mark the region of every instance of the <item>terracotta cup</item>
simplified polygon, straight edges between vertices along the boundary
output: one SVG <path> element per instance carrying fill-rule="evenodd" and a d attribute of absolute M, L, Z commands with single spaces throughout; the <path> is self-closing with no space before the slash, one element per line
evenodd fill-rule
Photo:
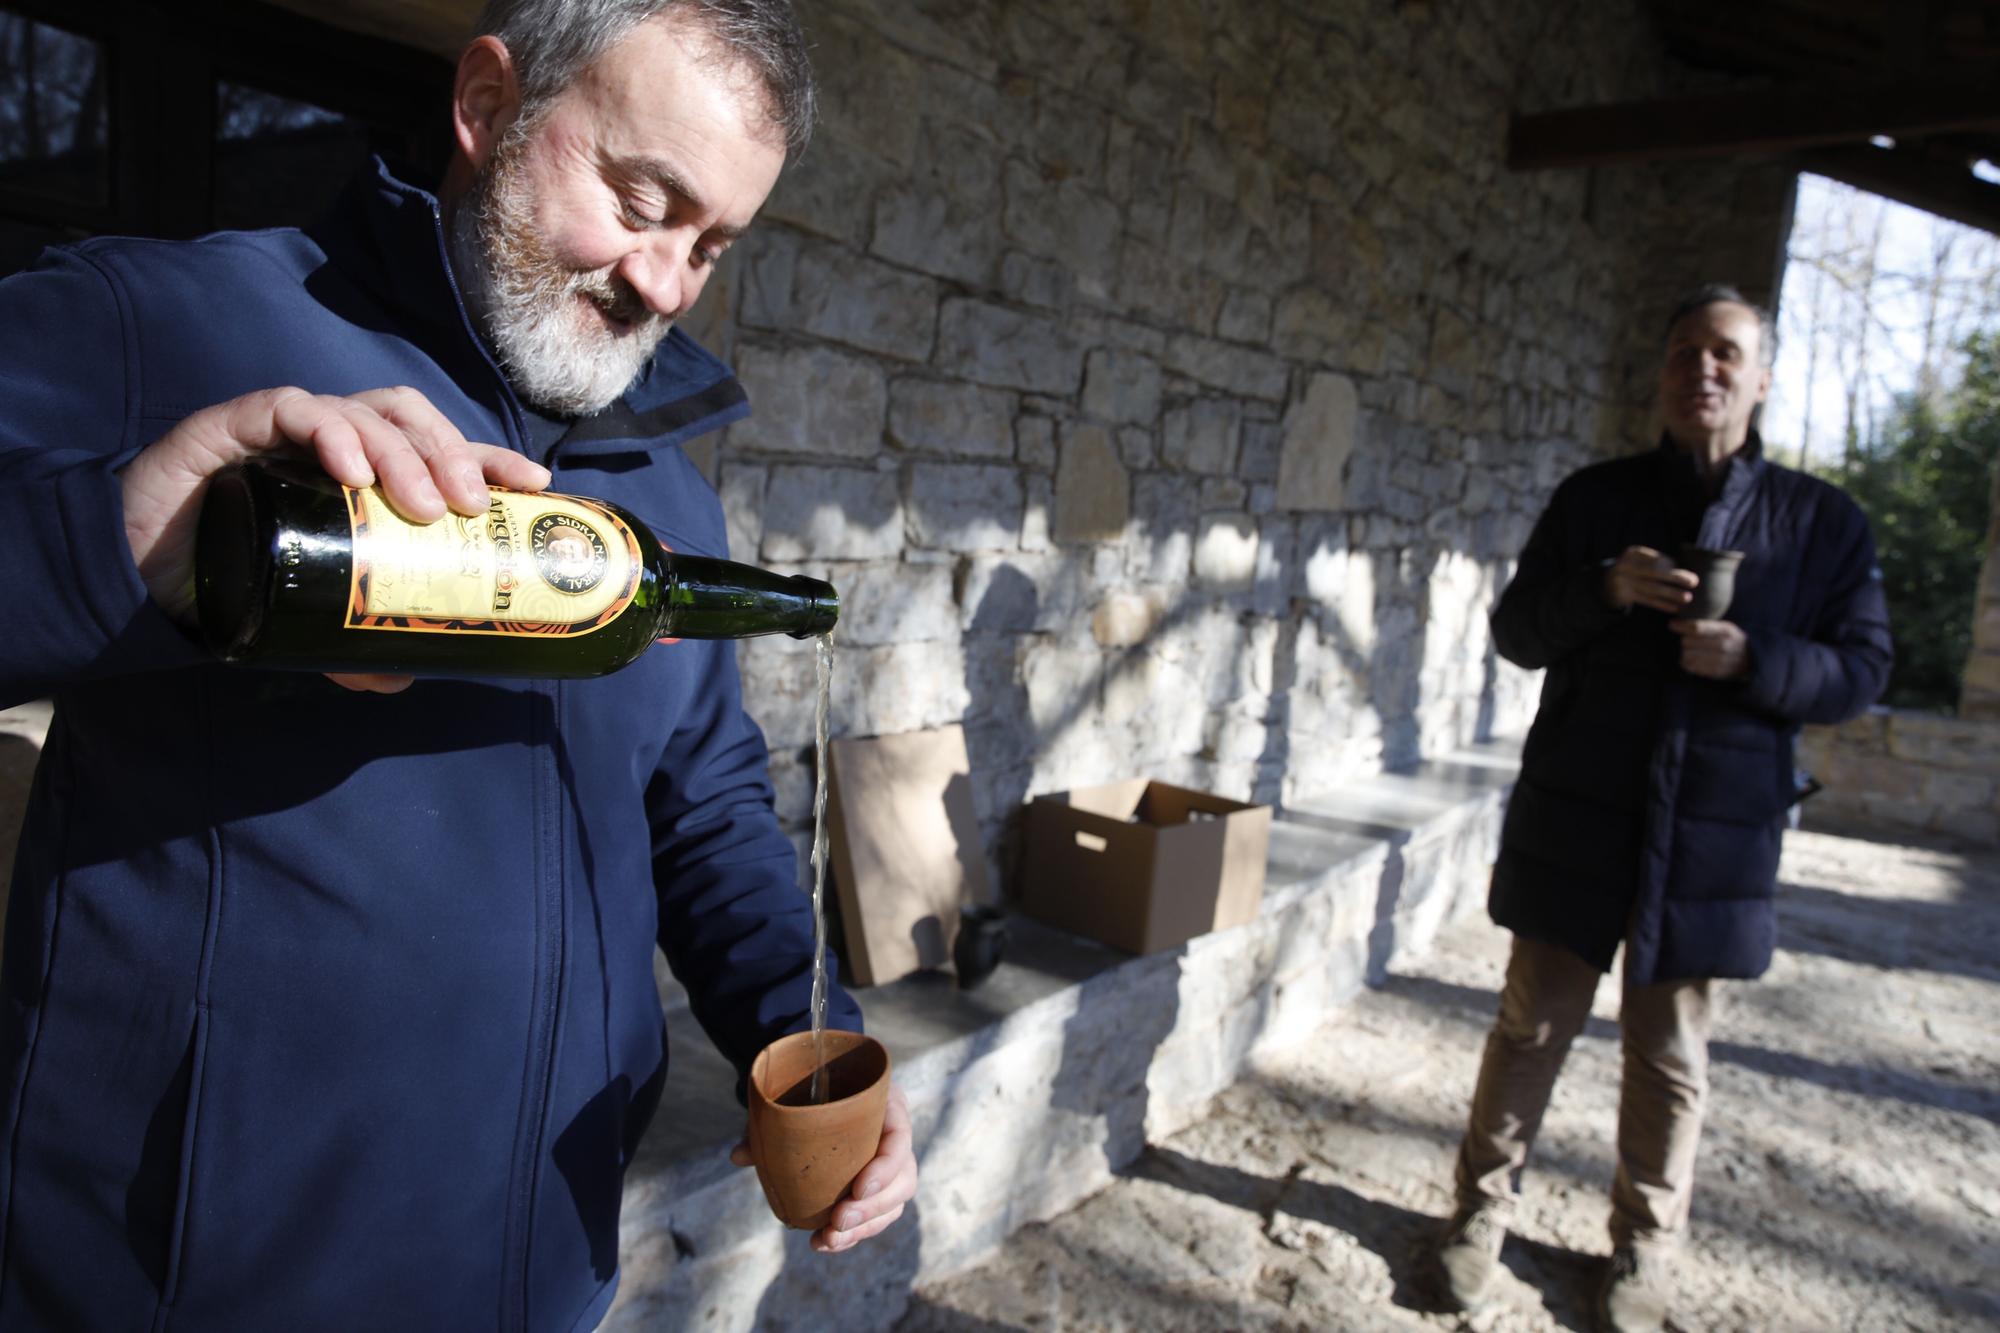
<path fill-rule="evenodd" d="M 1700 581 L 1689 604 L 1677 614 L 1678 618 L 1697 619 L 1715 619 L 1724 615 L 1732 601 L 1735 576 L 1744 556 L 1742 551 L 1705 548 L 1689 544 L 1680 546 L 1677 555 L 1677 567 L 1696 573 Z"/>
<path fill-rule="evenodd" d="M 758 1178 L 774 1214 L 787 1226 L 814 1231 L 827 1223 L 833 1208 L 879 1147 L 888 1094 L 890 1059 L 880 1042 L 856 1032 L 827 1030 L 823 1032 L 828 1094 L 823 1104 L 811 1103 L 811 1084 L 815 1061 L 813 1035 L 808 1031 L 783 1036 L 760 1052 L 751 1066 L 748 1091 L 748 1140 Z"/>

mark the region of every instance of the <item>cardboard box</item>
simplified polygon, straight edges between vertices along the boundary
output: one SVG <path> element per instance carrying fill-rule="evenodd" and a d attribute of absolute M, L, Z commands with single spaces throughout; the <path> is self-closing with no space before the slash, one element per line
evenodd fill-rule
<path fill-rule="evenodd" d="M 1255 806 L 1159 782 L 1134 780 L 1038 797 L 1029 804 L 1020 907 L 1025 915 L 1137 954 L 1172 948 L 1198 935 L 1248 922 L 1257 914 L 1263 889 L 1272 812 L 1269 806 Z"/>
<path fill-rule="evenodd" d="M 956 723 L 933 731 L 830 742 L 828 822 L 831 890 L 837 902 L 845 943 L 846 981 L 862 986 L 880 985 L 919 970 L 950 965 L 963 903 L 983 903 L 987 897 L 984 853 L 971 788 L 963 728 Z"/>

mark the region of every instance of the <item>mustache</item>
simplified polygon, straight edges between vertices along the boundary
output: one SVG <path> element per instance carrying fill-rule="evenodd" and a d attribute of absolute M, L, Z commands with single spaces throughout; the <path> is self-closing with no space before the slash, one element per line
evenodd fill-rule
<path fill-rule="evenodd" d="M 650 309 L 636 291 L 627 284 L 608 273 L 600 271 L 574 274 L 571 281 L 573 291 L 589 300 L 608 316 L 641 332 L 649 331 L 653 325 L 664 322 L 664 318 Z"/>

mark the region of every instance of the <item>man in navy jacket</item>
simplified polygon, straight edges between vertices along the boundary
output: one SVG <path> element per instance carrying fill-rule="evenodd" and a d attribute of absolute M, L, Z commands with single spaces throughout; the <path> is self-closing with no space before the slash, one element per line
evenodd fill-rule
<path fill-rule="evenodd" d="M 663 947 L 703 1027 L 741 1071 L 768 1040 L 807 1024 L 813 933 L 793 851 L 774 821 L 763 737 L 744 713 L 729 643 L 665 644 L 617 675 L 588 681 L 456 681 L 253 672 L 210 663 L 189 634 L 192 523 L 208 476 L 239 458 L 275 449 L 304 454 L 419 520 L 484 510 L 487 483 L 615 498 L 680 551 L 723 553 L 721 506 L 679 444 L 748 410 L 729 371 L 676 329 L 724 248 L 748 226 L 811 123 L 811 72 L 785 0 L 499 0 L 457 67 L 454 159 L 437 198 L 382 171 L 360 181 L 323 226 L 172 243 L 104 239 L 66 248 L 0 286 L 0 468 L 17 608 L 0 643 L 0 704 L 52 695 L 56 709 L 23 828 L 7 923 L 0 1033 L 0 1328 L 13 1329 L 564 1329 L 593 1327 L 616 1293 L 620 1184 L 660 1094 L 667 1052 L 651 960 Z M 894 1092 L 881 1148 L 814 1246 L 842 1250 L 890 1225 L 916 1189 L 908 1111 Z M 829 1023 L 857 1028 L 858 1008 L 836 988 Z"/>
<path fill-rule="evenodd" d="M 1489 901 L 1493 919 L 1516 934 L 1496 1022 L 1488 1038 L 1456 1171 L 1459 1204 L 1437 1252 L 1446 1295 L 1468 1309 L 1488 1295 L 1520 1174 L 1566 1050 L 1587 1019 L 1598 981 L 1623 946 L 1623 1079 L 1610 1227 L 1614 1246 L 1599 1304 L 1604 1323 L 1619 1331 L 1663 1326 L 1674 1246 L 1687 1220 L 1706 1081 L 1711 979 L 1760 976 L 1774 952 L 1774 886 L 1786 813 L 1795 800 L 1793 741 L 1802 722 L 1838 722 L 1869 707 L 1885 685 L 1892 653 L 1880 580 L 1866 518 L 1838 488 L 1768 462 L 1750 422 L 1769 389 L 1773 344 L 1770 316 L 1726 286 L 1696 291 L 1672 316 L 1658 389 L 1666 436 L 1655 451 L 1586 467 L 1563 482 L 1537 524 L 1492 618 L 1496 647 L 1509 661 L 1547 674 L 1505 823 Z M 1682 545 L 1744 552 L 1731 603 L 1714 619 L 1682 616 L 1700 579 L 1673 559 Z"/>

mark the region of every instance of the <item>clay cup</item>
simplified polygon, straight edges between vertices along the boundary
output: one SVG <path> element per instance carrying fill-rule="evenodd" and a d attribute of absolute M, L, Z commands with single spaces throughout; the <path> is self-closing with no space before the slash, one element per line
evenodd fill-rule
<path fill-rule="evenodd" d="M 877 1154 L 889 1090 L 890 1059 L 880 1042 L 856 1032 L 825 1030 L 823 1036 L 827 1073 L 827 1100 L 820 1105 L 811 1103 L 811 1083 L 815 1060 L 813 1035 L 808 1031 L 787 1035 L 768 1045 L 753 1061 L 748 1084 L 748 1141 L 757 1176 L 773 1213 L 787 1226 L 811 1231 L 823 1227 L 859 1172 Z"/>
<path fill-rule="evenodd" d="M 1677 567 L 1695 573 L 1700 581 L 1692 596 L 1692 601 L 1676 614 L 1679 619 L 1717 619 L 1725 614 L 1733 599 L 1735 575 L 1744 557 L 1743 551 L 1706 548 L 1693 545 L 1682 545 L 1677 552 Z"/>

